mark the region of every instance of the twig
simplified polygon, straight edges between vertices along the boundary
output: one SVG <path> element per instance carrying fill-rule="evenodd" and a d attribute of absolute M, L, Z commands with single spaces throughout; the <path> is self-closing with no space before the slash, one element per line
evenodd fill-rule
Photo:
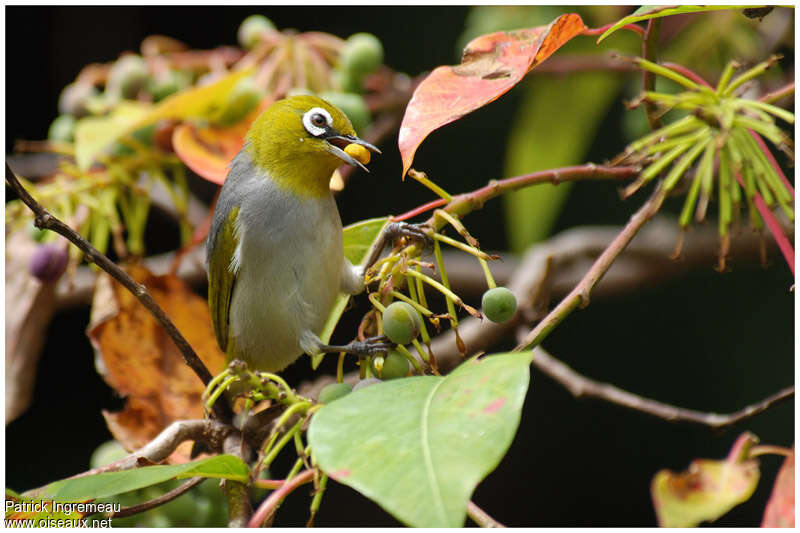
<path fill-rule="evenodd" d="M 285 483 L 278 489 L 272 492 L 266 500 L 264 500 L 252 516 L 247 526 L 250 527 L 260 527 L 265 521 L 269 520 L 277 508 L 286 496 L 300 486 L 311 481 L 313 478 L 314 469 L 307 469 L 295 476 Z"/>
<path fill-rule="evenodd" d="M 85 239 L 71 228 L 52 215 L 35 200 L 21 184 L 6 161 L 6 180 L 19 196 L 22 201 L 35 213 L 34 223 L 37 228 L 51 230 L 65 237 L 83 252 L 87 260 L 96 264 L 124 286 L 145 306 L 164 328 L 180 351 L 186 363 L 206 386 L 213 376 L 183 336 L 164 312 L 155 302 L 144 285 L 138 283 Z M 216 402 L 214 408 L 214 412 L 220 420 L 227 421 L 232 420 L 232 412 L 227 402 Z"/>
<path fill-rule="evenodd" d="M 625 181 L 635 178 L 641 170 L 636 166 L 622 166 L 618 167 L 600 166 L 591 163 L 585 165 L 566 167 L 536 172 L 500 180 L 493 180 L 487 185 L 471 192 L 454 196 L 452 200 L 442 209 L 460 218 L 473 211 L 482 207 L 484 203 L 508 192 L 541 183 L 550 183 L 556 185 L 563 182 L 585 180 L 616 180 Z M 433 216 L 425 223 L 439 230 L 444 225 L 444 221 Z M 428 204 L 431 209 L 438 206 L 432 204 Z M 415 208 L 414 213 L 420 214 Z"/>
<path fill-rule="evenodd" d="M 725 428 L 755 416 L 794 395 L 794 387 L 788 387 L 762 400 L 733 413 L 721 415 L 677 407 L 631 393 L 609 384 L 595 381 L 575 372 L 572 368 L 552 356 L 539 346 L 533 349 L 533 364 L 571 392 L 576 398 L 585 397 L 594 397 L 669 421 L 695 423 L 717 429 Z"/>
<path fill-rule="evenodd" d="M 481 527 L 488 528 L 503 528 L 507 527 L 492 517 L 473 502 L 469 501 L 467 504 L 467 514 L 473 521 Z"/>
<path fill-rule="evenodd" d="M 584 35 L 602 35 L 603 33 L 614 25 L 614 23 L 611 23 L 598 28 L 588 28 L 581 33 Z M 618 29 L 625 29 L 637 33 L 640 37 L 644 38 L 645 34 L 645 30 L 640 26 L 636 24 L 627 24 Z"/>
<path fill-rule="evenodd" d="M 675 71 L 697 83 L 704 86 L 708 87 L 710 89 L 714 88 L 703 78 L 701 76 L 685 66 L 677 63 L 669 62 L 664 62 L 660 64 L 665 67 Z"/>
<path fill-rule="evenodd" d="M 140 504 L 122 508 L 120 510 L 110 514 L 109 518 L 121 518 L 147 511 L 169 502 L 184 494 L 207 479 L 202 477 L 197 477 L 191 479 L 179 486 L 156 498 Z"/>
<path fill-rule="evenodd" d="M 654 18 L 649 20 L 642 42 L 642 57 L 647 60 L 657 64 L 657 55 L 660 24 L 660 18 Z M 655 103 L 645 99 L 643 103 L 649 125 L 652 131 L 659 129 L 662 125 L 658 108 Z M 643 70 L 642 76 L 643 92 L 654 91 L 655 87 L 655 74 L 647 70 Z"/>
<path fill-rule="evenodd" d="M 565 318 L 578 306 L 584 307 L 588 305 L 590 292 L 616 259 L 637 233 L 658 211 L 665 197 L 665 191 L 659 182 L 652 195 L 648 200 L 630 219 L 626 225 L 598 258 L 581 280 L 567 296 L 515 347 L 515 351 L 529 348 L 538 344 Z"/>

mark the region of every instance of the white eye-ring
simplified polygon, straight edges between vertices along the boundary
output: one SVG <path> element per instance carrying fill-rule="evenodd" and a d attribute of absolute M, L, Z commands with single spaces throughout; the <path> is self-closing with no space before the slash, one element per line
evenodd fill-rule
<path fill-rule="evenodd" d="M 332 118 L 328 111 L 319 107 L 315 107 L 306 112 L 303 116 L 302 121 L 305 128 L 312 136 L 319 137 L 323 135 L 332 125 Z"/>

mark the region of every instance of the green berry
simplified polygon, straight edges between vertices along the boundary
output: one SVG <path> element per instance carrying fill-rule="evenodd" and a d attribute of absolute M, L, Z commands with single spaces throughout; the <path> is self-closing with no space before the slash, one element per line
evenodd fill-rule
<path fill-rule="evenodd" d="M 517 303 L 514 294 L 508 289 L 504 287 L 496 287 L 485 292 L 482 298 L 482 309 L 485 316 L 493 322 L 498 323 L 505 322 L 513 316 L 516 310 Z"/>
<path fill-rule="evenodd" d="M 81 117 L 90 113 L 87 107 L 87 102 L 98 94 L 97 90 L 91 84 L 75 82 L 64 87 L 60 94 L 59 98 L 58 107 L 59 113 L 72 115 L 76 117 Z"/>
<path fill-rule="evenodd" d="M 131 99 L 136 97 L 137 93 L 146 85 L 149 79 L 149 72 L 146 63 L 142 57 L 133 54 L 129 54 L 121 57 L 113 64 L 109 72 L 106 87 L 106 92 L 119 97 Z"/>
<path fill-rule="evenodd" d="M 238 30 L 237 36 L 240 43 L 245 49 L 252 49 L 260 42 L 261 37 L 264 33 L 276 30 L 275 26 L 266 16 L 255 14 L 244 19 Z"/>
<path fill-rule="evenodd" d="M 370 122 L 370 112 L 363 97 L 359 94 L 344 92 L 325 92 L 319 94 L 319 97 L 326 100 L 343 111 L 350 120 L 357 134 L 361 134 Z"/>
<path fill-rule="evenodd" d="M 372 371 L 374 375 L 384 381 L 408 376 L 409 369 L 409 361 L 402 353 L 397 350 L 391 350 L 384 356 L 375 356 L 372 360 Z"/>
<path fill-rule="evenodd" d="M 356 77 L 347 71 L 339 68 L 332 69 L 331 78 L 333 86 L 343 92 L 355 93 L 359 93 L 363 91 L 362 79 Z"/>
<path fill-rule="evenodd" d="M 115 440 L 110 440 L 99 445 L 92 454 L 90 460 L 90 466 L 92 469 L 101 467 L 114 462 L 126 456 L 127 454 L 126 450 Z"/>
<path fill-rule="evenodd" d="M 347 383 L 331 383 L 323 388 L 320 393 L 318 399 L 319 402 L 325 404 L 329 403 L 349 394 L 353 390 L 353 386 Z"/>
<path fill-rule="evenodd" d="M 376 378 L 368 378 L 358 381 L 353 388 L 354 393 L 356 391 L 376 384 L 381 383 L 381 380 Z"/>
<path fill-rule="evenodd" d="M 218 125 L 225 126 L 233 125 L 241 120 L 260 103 L 264 95 L 263 92 L 255 87 L 253 79 L 249 77 L 241 79 L 228 95 L 225 106 L 220 112 L 218 116 L 213 122 Z"/>
<path fill-rule="evenodd" d="M 383 62 L 384 51 L 381 41 L 373 35 L 368 33 L 357 33 L 348 38 L 341 53 L 341 63 L 345 70 L 353 74 L 355 78 L 361 79 L 368 74 L 376 70 Z"/>
<path fill-rule="evenodd" d="M 382 315 L 384 332 L 392 342 L 403 345 L 407 344 L 417 337 L 422 327 L 422 321 L 418 313 L 415 308 L 406 302 L 400 301 L 396 301 L 387 306 Z"/>
<path fill-rule="evenodd" d="M 185 72 L 176 70 L 169 70 L 166 74 L 158 79 L 152 79 L 148 81 L 147 88 L 148 92 L 152 95 L 154 102 L 158 102 L 175 93 L 186 88 L 191 85 L 191 79 L 189 74 Z"/>
<path fill-rule="evenodd" d="M 51 124 L 48 131 L 48 139 L 53 141 L 72 142 L 74 139 L 75 119 L 72 115 L 66 114 L 61 114 Z"/>

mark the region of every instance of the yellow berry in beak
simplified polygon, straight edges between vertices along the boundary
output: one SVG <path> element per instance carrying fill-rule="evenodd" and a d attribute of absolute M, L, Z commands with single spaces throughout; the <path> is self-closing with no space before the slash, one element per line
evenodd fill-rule
<path fill-rule="evenodd" d="M 369 163 L 370 159 L 370 153 L 365 147 L 355 143 L 351 143 L 344 148 L 344 152 L 352 157 L 361 163 L 365 165 Z"/>

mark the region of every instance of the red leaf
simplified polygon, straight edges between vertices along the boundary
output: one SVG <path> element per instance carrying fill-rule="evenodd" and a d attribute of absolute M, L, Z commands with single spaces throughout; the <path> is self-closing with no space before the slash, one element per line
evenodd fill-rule
<path fill-rule="evenodd" d="M 238 124 L 232 128 L 220 129 L 208 127 L 198 127 L 188 122 L 175 127 L 172 138 L 172 144 L 176 154 L 190 169 L 205 179 L 221 185 L 225 180 L 230 162 L 242 148 L 249 124 Z"/>
<path fill-rule="evenodd" d="M 777 476 L 771 497 L 766 506 L 762 524 L 762 527 L 788 527 L 793 528 L 795 524 L 794 512 L 795 508 L 794 467 L 794 450 L 786 459 Z"/>
<path fill-rule="evenodd" d="M 411 166 L 417 148 L 432 131 L 461 117 L 493 101 L 516 85 L 529 71 L 586 28 L 578 14 L 564 14 L 549 25 L 507 32 L 498 32 L 480 36 L 469 43 L 464 51 L 461 64 L 456 66 L 442 66 L 435 69 L 417 88 L 407 108 L 399 133 L 399 147 L 403 162 L 403 177 Z"/>

